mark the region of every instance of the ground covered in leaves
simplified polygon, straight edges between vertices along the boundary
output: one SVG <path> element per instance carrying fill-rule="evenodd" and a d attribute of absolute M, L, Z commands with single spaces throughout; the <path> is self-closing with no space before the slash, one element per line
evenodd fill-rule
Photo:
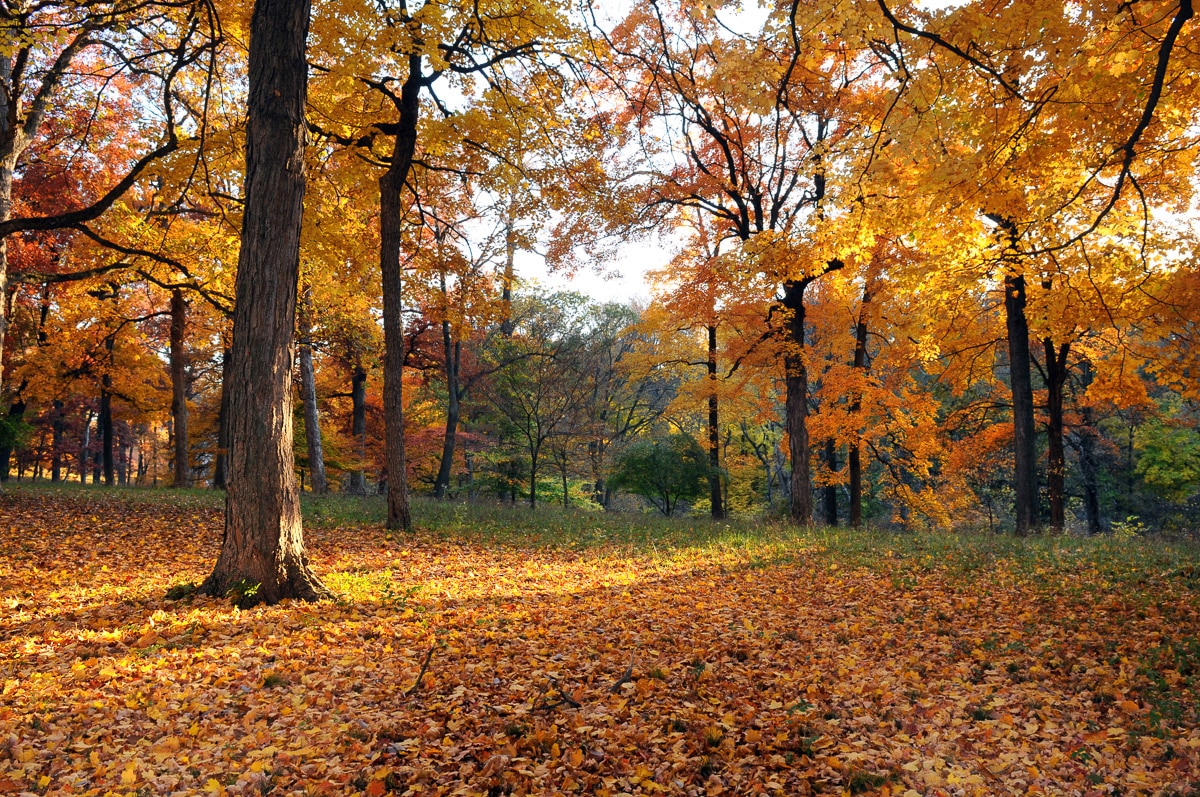
<path fill-rule="evenodd" d="M 228 600 L 165 596 L 170 588 L 202 580 L 217 555 L 221 517 L 211 503 L 14 491 L 0 498 L 0 794 L 553 794 L 1200 795 L 1200 611 L 1200 575 L 1186 549 L 1134 542 L 965 543 L 947 538 L 788 532 L 731 527 L 689 538 L 677 529 L 605 542 L 605 519 L 575 518 L 556 546 L 552 533 L 531 542 L 469 533 L 491 521 L 477 509 L 398 541 L 375 526 L 316 528 L 307 535 L 315 568 L 342 598 L 336 602 L 238 609 Z"/>

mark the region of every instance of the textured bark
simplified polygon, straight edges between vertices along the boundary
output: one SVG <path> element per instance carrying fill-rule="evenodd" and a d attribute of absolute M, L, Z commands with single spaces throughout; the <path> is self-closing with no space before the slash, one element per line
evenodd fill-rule
<path fill-rule="evenodd" d="M 229 392 L 228 387 L 229 381 L 231 353 L 229 349 L 224 349 L 222 360 L 222 370 L 221 391 L 217 422 L 218 430 L 217 451 L 214 460 L 214 467 L 212 481 L 213 489 L 225 490 L 227 482 L 229 437 Z"/>
<path fill-rule="evenodd" d="M 356 454 L 361 462 L 365 462 L 366 454 L 366 386 L 367 374 L 365 369 L 360 362 L 352 373 L 351 384 L 352 418 L 351 433 L 358 445 Z M 347 488 L 347 492 L 354 495 L 366 495 L 365 473 L 362 469 L 350 472 Z"/>
<path fill-rule="evenodd" d="M 1026 314 L 1026 284 L 1023 274 L 1009 273 L 1004 280 L 1006 317 L 1014 427 L 1014 465 L 1015 523 L 1017 536 L 1028 535 L 1038 527 L 1038 496 L 1037 492 L 1034 409 L 1028 324 Z"/>
<path fill-rule="evenodd" d="M 1065 502 L 1064 393 L 1067 376 L 1067 357 L 1069 353 L 1069 343 L 1056 347 L 1051 339 L 1047 337 L 1042 341 L 1046 359 L 1046 376 L 1048 399 L 1048 408 L 1047 484 L 1051 527 L 1060 533 L 1065 527 Z"/>
<path fill-rule="evenodd" d="M 310 6 L 308 0 L 256 0 L 250 26 L 245 204 L 236 288 L 236 304 L 228 388 L 230 439 L 224 537 L 218 562 L 202 589 L 213 596 L 237 589 L 243 594 L 242 603 L 276 602 L 284 598 L 315 599 L 328 594 L 309 568 L 304 548 L 292 446 L 291 377 L 304 177 L 305 104 L 307 71 L 305 52 Z"/>
<path fill-rule="evenodd" d="M 174 434 L 173 465 L 174 476 L 173 486 L 179 488 L 192 487 L 192 479 L 189 454 L 189 412 L 187 402 L 185 338 L 187 306 L 181 290 L 176 288 L 172 293 L 170 307 L 171 318 L 170 335 L 170 366 L 172 385 L 172 414 Z"/>
<path fill-rule="evenodd" d="M 503 312 L 503 319 L 500 325 L 501 334 L 506 337 L 511 337 L 514 329 L 514 322 L 512 318 L 512 291 L 515 280 L 514 260 L 515 260 L 516 243 L 514 227 L 513 211 L 510 209 L 505 227 L 506 235 L 505 241 L 506 253 L 505 265 L 502 277 L 502 292 L 501 297 Z"/>
<path fill-rule="evenodd" d="M 301 305 L 300 322 L 299 360 L 301 379 L 301 388 L 304 412 L 307 450 L 312 492 L 316 494 L 327 494 L 328 486 L 324 460 L 312 354 L 312 306 L 311 289 L 306 289 Z"/>
<path fill-rule="evenodd" d="M 849 450 L 847 466 L 849 470 L 850 510 L 849 522 L 852 527 L 857 528 L 862 525 L 862 486 L 861 443 L 857 432 L 854 441 Z M 867 310 L 871 300 L 869 289 L 864 289 L 859 316 L 855 330 L 855 347 L 852 366 L 865 374 L 868 367 L 867 356 Z M 851 403 L 851 412 L 856 415 L 861 411 L 861 393 L 856 393 Z"/>
<path fill-rule="evenodd" d="M 383 318 L 385 344 L 384 377 L 385 458 L 388 475 L 388 529 L 410 530 L 412 525 L 408 494 L 402 389 L 404 349 L 402 306 L 402 280 L 400 260 L 402 213 L 402 195 L 415 153 L 422 68 L 420 55 L 409 56 L 409 77 L 402 86 L 398 106 L 400 114 L 394 148 L 387 171 L 380 177 L 380 264 L 382 280 Z"/>
<path fill-rule="evenodd" d="M 461 355 L 461 342 L 452 342 L 452 331 L 450 322 L 443 319 L 442 330 L 448 398 L 446 419 L 441 459 L 434 487 L 434 497 L 441 501 L 446 497 L 452 471 L 454 453 L 456 446 L 456 436 L 461 412 L 459 374 L 459 367 Z"/>
<path fill-rule="evenodd" d="M 708 398 L 708 448 L 710 469 L 709 482 L 712 520 L 724 519 L 726 515 L 723 496 L 720 466 L 719 405 L 716 389 L 717 373 L 717 328 L 713 323 L 707 326 L 708 337 L 707 368 L 710 390 Z"/>
<path fill-rule="evenodd" d="M 804 292 L 811 279 L 786 282 L 783 305 L 792 312 L 788 327 L 787 352 L 785 356 L 786 382 L 786 430 L 789 442 L 790 472 L 790 516 L 793 521 L 802 525 L 812 524 L 813 511 L 807 423 L 808 407 L 808 376 L 804 360 L 805 334 L 804 328 L 805 320 Z"/>

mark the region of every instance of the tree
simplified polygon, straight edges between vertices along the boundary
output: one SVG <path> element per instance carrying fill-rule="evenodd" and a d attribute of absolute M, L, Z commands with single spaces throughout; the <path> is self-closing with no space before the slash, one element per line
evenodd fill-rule
<path fill-rule="evenodd" d="M 680 501 L 694 500 L 704 494 L 710 471 L 707 454 L 692 435 L 676 433 L 663 438 L 638 441 L 618 457 L 611 479 L 614 487 L 634 492 L 654 504 L 663 515 L 671 516 Z"/>
<path fill-rule="evenodd" d="M 252 602 L 274 603 L 288 597 L 314 600 L 328 593 L 310 569 L 305 553 L 292 447 L 291 379 L 304 185 L 305 106 L 307 71 L 305 50 L 310 8 L 308 0 L 256 0 L 251 20 L 246 155 L 246 204 L 239 258 L 229 390 L 231 426 L 224 537 L 218 561 L 202 588 L 207 594 L 222 595 L 239 583 L 253 585 L 242 593 Z"/>

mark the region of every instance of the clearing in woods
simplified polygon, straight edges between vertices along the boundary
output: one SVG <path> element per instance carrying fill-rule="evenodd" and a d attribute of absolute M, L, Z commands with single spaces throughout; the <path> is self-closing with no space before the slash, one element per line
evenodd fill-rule
<path fill-rule="evenodd" d="M 369 516 L 375 505 L 332 499 L 308 508 L 310 558 L 339 601 L 251 608 L 183 594 L 210 571 L 221 537 L 218 499 L 200 494 L 17 489 L 0 496 L 0 794 L 585 794 L 1194 795 L 1200 790 L 1198 558 L 1193 548 L 1161 542 L 828 532 L 731 525 L 422 503 L 413 537 L 387 537 Z"/>

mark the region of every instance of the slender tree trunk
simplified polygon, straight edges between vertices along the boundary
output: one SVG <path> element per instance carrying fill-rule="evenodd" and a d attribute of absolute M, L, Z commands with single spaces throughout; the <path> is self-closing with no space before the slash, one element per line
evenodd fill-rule
<path fill-rule="evenodd" d="M 65 426 L 64 403 L 56 398 L 53 402 L 51 468 L 51 481 L 56 484 L 62 479 L 62 445 Z"/>
<path fill-rule="evenodd" d="M 192 479 L 189 454 L 189 412 L 187 403 L 186 354 L 185 346 L 187 306 L 181 290 L 177 288 L 172 293 L 170 305 L 171 320 L 170 333 L 170 366 L 172 386 L 172 415 L 174 434 L 173 462 L 174 474 L 173 486 L 177 488 L 192 487 Z"/>
<path fill-rule="evenodd" d="M 1084 407 L 1081 411 L 1081 424 L 1079 430 L 1079 445 L 1078 449 L 1080 469 L 1084 490 L 1084 503 L 1086 520 L 1089 534 L 1099 534 L 1102 530 L 1099 496 L 1098 462 L 1096 452 L 1097 433 L 1094 422 L 1091 407 Z"/>
<path fill-rule="evenodd" d="M 565 509 L 570 507 L 568 471 L 568 464 L 564 451 L 564 456 L 561 468 L 561 479 L 563 491 L 563 505 Z"/>
<path fill-rule="evenodd" d="M 405 355 L 404 347 L 402 307 L 402 279 L 400 261 L 402 222 L 402 195 L 416 148 L 422 68 L 421 55 L 409 56 L 409 75 L 401 89 L 397 110 L 401 112 L 394 147 L 388 170 L 379 178 L 380 198 L 380 263 L 382 282 L 384 336 L 385 340 L 384 382 L 385 455 L 389 483 L 387 528 L 410 530 L 412 525 L 407 482 L 402 384 Z"/>
<path fill-rule="evenodd" d="M 848 458 L 850 501 L 850 525 L 856 529 L 862 526 L 862 494 L 861 435 L 856 428 L 853 444 L 850 448 Z M 855 347 L 852 366 L 865 376 L 868 367 L 867 358 L 867 339 L 868 333 L 867 310 L 871 300 L 869 289 L 864 289 L 858 321 L 855 330 Z M 861 427 L 858 416 L 861 412 L 861 391 L 856 391 L 851 404 L 851 412 L 855 417 L 856 424 Z"/>
<path fill-rule="evenodd" d="M 719 407 L 717 391 L 717 328 L 715 324 L 708 324 L 707 329 L 708 350 L 707 355 L 707 370 L 710 387 L 708 399 L 708 438 L 710 473 L 708 478 L 710 491 L 711 518 L 715 520 L 724 519 L 726 515 L 723 498 L 720 464 Z"/>
<path fill-rule="evenodd" d="M 306 438 L 312 493 L 322 495 L 328 492 L 328 487 L 324 459 L 312 353 L 312 301 L 311 288 L 305 288 L 300 315 L 300 325 L 299 358 Z"/>
<path fill-rule="evenodd" d="M 1048 337 L 1043 340 L 1046 359 L 1046 371 L 1048 398 L 1048 417 L 1047 480 L 1051 528 L 1060 533 L 1065 527 L 1065 461 L 1064 438 L 1064 391 L 1068 373 L 1067 362 L 1070 344 L 1062 344 L 1056 348 L 1052 340 Z"/>
<path fill-rule="evenodd" d="M 115 485 L 114 456 L 114 436 L 111 400 L 112 402 L 111 389 L 112 382 L 110 374 L 105 374 L 102 378 L 102 389 L 99 410 L 99 430 L 101 438 L 101 465 L 105 485 L 111 487 Z"/>
<path fill-rule="evenodd" d="M 225 490 L 227 485 L 230 423 L 229 406 L 229 390 L 231 353 L 229 349 L 224 349 L 222 359 L 222 371 L 221 390 L 217 423 L 218 428 L 217 445 L 212 481 L 212 489 Z"/>
<path fill-rule="evenodd" d="M 823 501 L 824 519 L 827 526 L 836 526 L 838 522 L 837 503 L 837 487 L 830 483 L 823 488 Z M 827 438 L 825 445 L 825 457 L 827 465 L 831 473 L 836 473 L 839 469 L 837 461 L 837 452 L 836 443 L 833 438 Z"/>
<path fill-rule="evenodd" d="M 1026 315 L 1026 292 L 1024 275 L 1009 273 L 1004 280 L 1010 375 L 1014 423 L 1014 481 L 1016 533 L 1020 536 L 1028 535 L 1038 527 L 1038 495 L 1037 491 L 1034 410 L 1028 325 Z"/>
<path fill-rule="evenodd" d="M 537 497 L 537 486 L 538 456 L 535 454 L 531 456 L 530 475 L 530 487 L 529 504 L 531 509 L 536 509 Z"/>
<path fill-rule="evenodd" d="M 242 603 L 274 603 L 284 598 L 316 599 L 329 594 L 310 570 L 305 552 L 293 454 L 291 384 L 304 176 L 305 112 L 307 69 L 305 50 L 310 8 L 309 0 L 256 0 L 250 26 L 245 205 L 237 276 L 229 401 L 231 431 L 224 537 L 218 562 L 202 589 L 210 595 L 222 595 L 240 583 L 257 585 L 251 595 L 243 591 Z"/>
<path fill-rule="evenodd" d="M 86 414 L 82 440 L 78 461 L 80 483 L 82 485 L 87 483 L 87 473 L 90 456 L 91 425 L 94 414 L 90 409 Z"/>
<path fill-rule="evenodd" d="M 787 352 L 785 356 L 786 380 L 786 430 L 789 442 L 790 472 L 790 516 L 793 522 L 803 525 L 812 524 L 813 511 L 807 423 L 808 407 L 808 376 L 804 359 L 805 337 L 805 317 L 804 292 L 811 279 L 798 280 L 785 283 L 784 306 L 792 311 L 788 329 Z"/>
<path fill-rule="evenodd" d="M 512 317 L 512 293 L 515 277 L 514 262 L 515 258 L 516 244 L 513 209 L 509 208 L 506 219 L 505 234 L 506 259 L 502 279 L 502 292 L 501 297 L 503 313 L 503 319 L 500 326 L 501 334 L 505 337 L 511 337 L 514 329 L 514 323 Z"/>
<path fill-rule="evenodd" d="M 358 445 L 357 453 L 360 463 L 365 463 L 366 457 L 366 386 L 367 374 L 363 365 L 358 363 L 352 375 L 351 391 L 352 409 L 352 422 L 351 433 Z M 355 495 L 366 495 L 365 472 L 360 469 L 349 473 L 348 493 Z"/>
<path fill-rule="evenodd" d="M 452 342 L 452 330 L 449 321 L 443 319 L 442 326 L 443 342 L 447 383 L 448 401 L 442 453 L 434 489 L 435 498 L 442 500 L 446 498 L 453 466 L 453 460 L 456 444 L 456 435 L 460 417 L 459 378 L 459 365 L 461 353 L 461 346 L 459 342 Z"/>

